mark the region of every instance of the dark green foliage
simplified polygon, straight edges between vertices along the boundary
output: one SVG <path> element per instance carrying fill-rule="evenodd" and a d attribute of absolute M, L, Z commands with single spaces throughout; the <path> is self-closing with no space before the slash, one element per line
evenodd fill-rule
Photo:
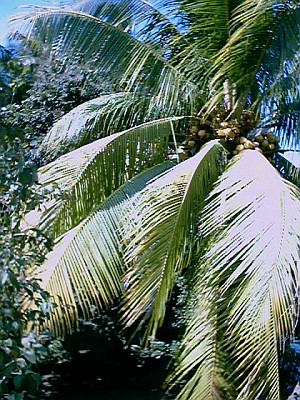
<path fill-rule="evenodd" d="M 12 104 L 6 105 L 0 112 L 0 118 L 5 125 L 20 129 L 24 132 L 26 145 L 33 149 L 37 147 L 37 145 L 57 119 L 84 102 L 96 97 L 101 93 L 107 92 L 109 88 L 109 84 L 104 82 L 94 73 L 90 73 L 87 65 L 65 63 L 63 64 L 59 61 L 44 59 L 40 59 L 39 64 L 35 69 L 32 78 L 33 82 L 30 88 L 27 88 L 26 97 L 20 101 L 16 98 Z"/>
<path fill-rule="evenodd" d="M 0 132 L 0 185 L 1 189 L 0 194 L 0 224 L 1 228 L 0 241 L 0 358 L 0 397 L 4 399 L 18 399 L 35 398 L 41 379 L 37 369 L 38 364 L 49 357 L 47 346 L 50 338 L 46 333 L 39 332 L 36 328 L 38 324 L 43 323 L 50 310 L 51 305 L 49 295 L 40 288 L 38 280 L 27 276 L 28 269 L 43 262 L 46 251 L 49 251 L 51 242 L 38 230 L 23 231 L 20 226 L 22 217 L 36 202 L 42 198 L 42 193 L 32 187 L 36 177 L 36 166 L 30 161 L 26 161 L 21 139 L 11 131 L 2 128 Z M 26 307 L 26 303 L 31 303 L 31 307 Z"/>

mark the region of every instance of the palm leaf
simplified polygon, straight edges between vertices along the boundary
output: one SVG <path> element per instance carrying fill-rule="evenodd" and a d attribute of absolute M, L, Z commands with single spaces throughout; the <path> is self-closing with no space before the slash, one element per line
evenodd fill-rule
<path fill-rule="evenodd" d="M 207 254 L 206 261 L 214 271 L 215 277 L 211 283 L 213 287 L 221 283 L 221 299 L 225 299 L 220 306 L 221 311 L 227 309 L 228 343 L 236 370 L 235 378 L 238 383 L 239 394 L 236 399 L 254 399 L 258 396 L 265 398 L 279 399 L 277 343 L 293 332 L 298 314 L 297 304 L 299 293 L 299 256 L 300 192 L 295 186 L 282 179 L 278 173 L 261 154 L 253 151 L 245 151 L 234 159 L 210 196 L 210 200 L 204 212 L 202 228 L 204 234 L 214 238 L 213 243 Z"/>
<path fill-rule="evenodd" d="M 143 41 L 160 42 L 159 37 L 163 37 L 170 40 L 170 35 L 178 39 L 182 34 L 177 26 L 176 19 L 171 20 L 172 14 L 171 9 L 174 15 L 174 7 L 165 7 L 160 1 L 150 2 L 143 0 L 112 0 L 108 1 L 90 0 L 83 0 L 74 5 L 76 9 L 97 17 L 106 21 L 131 33 Z"/>
<path fill-rule="evenodd" d="M 53 251 L 49 253 L 45 264 L 32 271 L 30 275 L 36 275 L 41 281 L 42 287 L 48 291 L 57 305 L 51 314 L 49 324 L 50 330 L 58 336 L 76 326 L 80 317 L 87 319 L 93 317 L 97 311 L 111 305 L 114 300 L 122 294 L 122 275 L 125 273 L 122 248 L 124 239 L 121 226 L 129 226 L 133 223 L 131 218 L 135 211 L 135 199 L 151 179 L 169 169 L 174 164 L 166 162 L 142 173 L 122 186 L 104 201 L 98 209 L 92 213 L 77 226 L 58 239 Z"/>
<path fill-rule="evenodd" d="M 14 17 L 15 28 L 29 38 L 41 41 L 59 58 L 63 55 L 70 58 L 74 57 L 82 63 L 92 61 L 98 73 L 110 78 L 111 82 L 124 87 L 126 91 L 132 91 L 148 96 L 151 112 L 156 109 L 165 111 L 164 115 L 177 114 L 185 107 L 192 105 L 198 93 L 197 85 L 189 81 L 183 73 L 170 64 L 162 54 L 153 47 L 141 42 L 121 29 L 108 23 L 104 20 L 80 11 L 55 8 L 35 8 L 37 11 Z"/>
<path fill-rule="evenodd" d="M 176 117 L 154 121 L 141 125 L 96 141 L 59 158 L 39 170 L 39 183 L 45 187 L 56 185 L 62 193 L 60 197 L 42 206 L 43 210 L 38 224 L 39 228 L 56 238 L 75 226 L 86 217 L 98 206 L 115 190 L 124 183 L 142 171 L 165 160 L 167 156 L 168 140 L 173 131 L 173 121 L 178 121 L 182 117 Z M 27 220 L 30 225 L 31 214 L 29 214 Z M 35 211 L 32 216 L 36 217 Z"/>
<path fill-rule="evenodd" d="M 175 274 L 186 266 L 189 260 L 191 245 L 194 239 L 195 220 L 203 202 L 212 185 L 224 167 L 225 150 L 217 141 L 213 141 L 203 147 L 197 155 L 181 164 L 147 187 L 142 193 L 136 206 L 137 226 L 133 231 L 127 234 L 132 237 L 128 245 L 126 260 L 131 264 L 131 268 L 126 278 L 130 287 L 123 310 L 123 317 L 129 326 L 141 316 L 146 320 L 150 318 L 147 325 L 146 339 L 149 336 L 154 337 L 158 327 L 162 324 L 165 314 L 165 308 L 174 284 Z"/>
<path fill-rule="evenodd" d="M 195 283 L 190 290 L 191 294 L 187 304 L 187 308 L 190 315 L 187 319 L 185 332 L 180 341 L 180 346 L 173 362 L 173 370 L 168 379 L 169 390 L 176 386 L 181 388 L 175 399 L 182 400 L 215 400 L 230 399 L 230 385 L 225 379 L 225 375 L 229 376 L 229 368 L 224 362 L 225 349 L 221 347 L 223 339 L 220 333 L 218 317 L 218 294 L 216 289 L 209 287 L 208 276 L 209 265 L 203 264 L 199 258 L 193 267 L 193 280 Z"/>
<path fill-rule="evenodd" d="M 195 0 L 191 1 L 187 0 L 183 0 L 181 3 L 180 8 L 184 13 L 185 18 L 188 22 L 188 26 L 189 34 L 193 36 L 197 49 L 203 53 L 203 57 L 210 60 L 227 42 L 231 35 L 231 20 L 233 11 L 241 2 L 241 0 L 210 0 Z"/>
<path fill-rule="evenodd" d="M 122 125 L 131 125 L 132 119 L 136 118 L 134 111 L 137 115 L 137 110 L 130 110 L 133 106 L 133 101 L 129 93 L 122 92 L 102 96 L 86 102 L 78 106 L 58 120 L 53 126 L 44 139 L 39 148 L 38 151 L 50 157 L 54 157 L 57 153 L 61 155 L 90 142 L 118 131 Z M 125 118 L 128 113 L 133 114 L 132 117 Z"/>
<path fill-rule="evenodd" d="M 293 183 L 298 187 L 300 188 L 300 175 L 299 150 L 297 151 L 289 151 L 285 153 L 281 154 L 278 154 L 277 159 L 277 168 L 283 177 Z"/>
<path fill-rule="evenodd" d="M 277 78 L 282 73 L 286 60 L 293 59 L 298 48 L 299 28 L 295 21 L 299 21 L 299 13 L 296 2 L 292 0 L 287 2 L 281 1 L 275 3 L 271 0 L 260 2 L 249 0 L 241 3 L 233 12 L 234 17 L 230 20 L 232 33 L 227 43 L 218 54 L 210 73 L 213 77 L 211 84 L 213 96 L 207 105 L 209 113 L 215 103 L 221 100 L 224 94 L 223 87 L 224 81 L 228 79 L 235 87 L 237 94 L 235 107 L 240 112 L 246 103 L 249 94 L 260 96 Z M 260 99 L 252 96 L 252 103 Z M 260 91 L 256 90 L 257 82 L 260 86 Z"/>

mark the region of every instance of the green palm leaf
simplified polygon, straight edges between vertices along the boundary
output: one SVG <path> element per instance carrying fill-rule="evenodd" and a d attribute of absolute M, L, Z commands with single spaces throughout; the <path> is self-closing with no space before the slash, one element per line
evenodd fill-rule
<path fill-rule="evenodd" d="M 53 251 L 48 254 L 46 263 L 31 273 L 37 275 L 41 280 L 41 284 L 51 295 L 57 305 L 51 314 L 50 325 L 51 331 L 59 335 L 77 325 L 80 316 L 86 319 L 93 317 L 96 311 L 112 304 L 113 300 L 120 296 L 122 292 L 122 276 L 125 271 L 124 266 L 122 245 L 124 239 L 121 227 L 126 226 L 130 227 L 133 222 L 131 218 L 135 211 L 135 199 L 151 179 L 169 169 L 174 164 L 166 162 L 144 172 L 122 186 L 105 200 L 97 210 L 93 212 L 77 226 L 58 239 Z"/>
<path fill-rule="evenodd" d="M 265 1 L 248 0 L 243 2 L 234 10 L 231 22 L 231 29 L 232 33 L 228 41 L 218 54 L 210 72 L 212 77 L 211 84 L 213 96 L 207 105 L 209 113 L 213 108 L 215 104 L 224 97 L 223 83 L 227 80 L 233 85 L 236 92 L 236 99 L 235 108 L 240 113 L 246 103 L 247 97 L 252 94 L 252 103 L 259 99 L 263 91 L 268 89 L 270 83 L 274 82 L 282 72 L 286 61 L 295 57 L 295 53 L 298 49 L 299 27 L 299 11 L 295 0 L 275 2 L 271 0 Z M 257 83 L 259 84 L 261 90 L 257 90 Z"/>
<path fill-rule="evenodd" d="M 167 382 L 170 390 L 178 385 L 182 387 L 176 397 L 179 400 L 217 400 L 230 399 L 230 383 L 224 378 L 229 375 L 229 369 L 225 362 L 225 350 L 222 346 L 223 339 L 220 330 L 218 318 L 218 294 L 216 290 L 210 286 L 208 280 L 209 276 L 208 271 L 211 266 L 201 263 L 202 259 L 197 259 L 192 267 L 192 271 L 194 285 L 192 285 L 190 297 L 187 303 L 188 316 L 186 324 L 186 329 L 181 341 L 179 349 L 172 364 L 174 364 L 170 375 Z"/>
<path fill-rule="evenodd" d="M 63 154 L 90 142 L 118 131 L 117 129 L 126 124 L 130 126 L 137 113 L 137 109 L 131 110 L 133 104 L 133 100 L 130 94 L 125 92 L 121 92 L 102 96 L 86 102 L 78 106 L 58 120 L 53 126 L 42 142 L 39 148 L 39 152 L 45 153 L 49 157 L 59 154 Z M 128 113 L 134 116 L 125 118 Z"/>
<path fill-rule="evenodd" d="M 282 179 L 278 173 L 261 154 L 253 151 L 245 151 L 233 161 L 210 196 L 210 200 L 203 216 L 203 233 L 214 237 L 213 243 L 206 257 L 206 261 L 214 271 L 215 279 L 211 281 L 213 286 L 221 284 L 221 299 L 220 312 L 227 310 L 228 343 L 236 370 L 235 378 L 239 383 L 237 399 L 255 399 L 259 395 L 265 398 L 279 399 L 278 359 L 277 344 L 288 335 L 294 332 L 297 315 L 297 299 L 299 294 L 300 192 L 295 186 Z M 247 172 L 251 165 L 251 173 Z"/>
<path fill-rule="evenodd" d="M 296 186 L 300 188 L 300 167 L 299 162 L 295 162 L 299 160 L 299 151 L 291 151 L 284 154 L 279 154 L 278 157 L 277 164 L 278 162 L 278 167 L 277 167 L 283 177 L 296 185 Z"/>
<path fill-rule="evenodd" d="M 15 28 L 29 38 L 44 42 L 58 58 L 64 56 L 79 59 L 81 63 L 92 62 L 98 73 L 106 76 L 115 84 L 124 86 L 126 91 L 133 91 L 149 98 L 150 111 L 159 110 L 165 110 L 165 115 L 171 115 L 178 114 L 184 107 L 192 107 L 198 93 L 197 85 L 189 81 L 184 74 L 169 63 L 162 53 L 153 47 L 143 43 L 120 28 L 112 25 L 99 18 L 80 11 L 55 8 L 36 8 L 35 12 L 19 15 L 14 18 Z"/>
<path fill-rule="evenodd" d="M 174 117 L 150 122 L 96 141 L 59 158 L 39 170 L 39 183 L 45 187 L 57 185 L 62 193 L 58 200 L 53 200 L 43 206 L 44 210 L 38 224 L 40 228 L 56 238 L 75 226 L 86 217 L 98 206 L 115 190 L 124 183 L 142 171 L 165 160 L 167 156 L 168 140 L 173 131 L 172 123 L 181 119 L 181 117 Z M 27 220 L 30 225 L 30 217 L 36 218 L 36 212 L 28 215 Z"/>
<path fill-rule="evenodd" d="M 176 24 L 176 20 L 171 21 L 172 12 L 177 11 L 168 4 L 167 11 L 165 5 L 161 1 L 151 2 L 143 0 L 112 0 L 108 1 L 90 0 L 83 0 L 74 5 L 76 9 L 97 17 L 106 21 L 125 30 L 125 31 L 134 33 L 134 36 L 139 38 L 143 41 L 150 41 L 157 44 L 160 36 L 170 38 L 170 34 L 173 40 L 183 36 Z M 146 33 L 151 30 L 151 37 Z M 155 28 L 155 30 L 148 27 Z"/>
<path fill-rule="evenodd" d="M 224 167 L 225 150 L 217 141 L 213 141 L 203 147 L 197 155 L 181 164 L 160 178 L 156 180 L 143 191 L 136 206 L 137 227 L 127 235 L 132 238 L 128 246 L 126 259 L 132 266 L 127 276 L 127 280 L 130 287 L 123 310 L 123 317 L 129 326 L 141 316 L 145 319 L 150 318 L 147 327 L 146 337 L 154 337 L 158 327 L 163 322 L 166 305 L 173 287 L 176 273 L 181 270 L 188 264 L 191 248 L 194 238 L 195 220 L 203 202 L 210 189 Z"/>

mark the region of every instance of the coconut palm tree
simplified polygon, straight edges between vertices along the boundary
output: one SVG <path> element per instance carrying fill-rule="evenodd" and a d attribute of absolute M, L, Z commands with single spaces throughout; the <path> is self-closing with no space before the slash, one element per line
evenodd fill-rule
<path fill-rule="evenodd" d="M 108 307 L 117 299 L 120 303 L 120 317 L 126 327 L 138 327 L 144 334 L 145 343 L 151 345 L 163 323 L 176 280 L 183 276 L 186 280 L 185 327 L 167 384 L 177 392 L 177 399 L 280 399 L 278 355 L 295 331 L 299 315 L 299 297 L 300 193 L 298 188 L 279 174 L 277 153 L 284 150 L 285 143 L 297 143 L 299 103 L 299 42 L 300 12 L 298 1 L 248 0 L 178 0 L 151 3 L 144 0 L 81 0 L 69 8 L 37 8 L 14 18 L 14 28 L 57 57 L 76 59 L 83 69 L 87 60 L 98 73 L 109 77 L 116 91 L 79 106 L 56 123 L 45 138 L 39 150 L 50 162 L 39 170 L 39 184 L 54 191 L 47 202 L 28 215 L 26 222 L 37 226 L 53 238 L 56 244 L 43 268 L 30 272 L 40 274 L 43 285 L 53 296 L 57 305 L 50 322 L 51 329 L 58 334 L 75 326 L 80 317 L 91 318 L 96 310 Z"/>

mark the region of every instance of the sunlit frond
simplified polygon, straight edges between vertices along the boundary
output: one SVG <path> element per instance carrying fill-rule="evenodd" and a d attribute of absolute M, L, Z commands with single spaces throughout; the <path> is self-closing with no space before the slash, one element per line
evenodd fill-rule
<path fill-rule="evenodd" d="M 14 23 L 14 29 L 20 31 L 29 39 L 35 39 L 43 43 L 44 47 L 50 48 L 51 53 L 58 57 L 71 57 L 83 64 L 88 61 L 99 74 L 108 77 L 112 83 L 129 91 L 136 92 L 149 98 L 150 110 L 165 110 L 165 115 L 172 115 L 177 114 L 187 106 L 192 107 L 195 99 L 199 94 L 197 87 L 198 82 L 194 83 L 189 81 L 183 73 L 168 62 L 161 52 L 154 47 L 143 43 L 120 28 L 110 24 L 106 21 L 80 11 L 57 8 L 40 8 L 35 7 L 35 11 L 17 16 L 13 19 Z"/>
<path fill-rule="evenodd" d="M 177 26 L 178 18 L 172 18 L 171 6 L 165 7 L 161 1 L 133 0 L 112 0 L 108 1 L 90 0 L 80 0 L 75 6 L 76 9 L 92 15 L 104 20 L 134 35 L 143 41 L 149 41 L 156 44 L 160 43 L 160 48 L 165 47 L 171 36 L 173 41 L 183 36 Z M 164 44 L 160 37 L 164 38 Z M 173 15 L 175 10 L 173 6 Z"/>
<path fill-rule="evenodd" d="M 39 152 L 46 153 L 47 157 L 64 154 L 83 145 L 110 134 L 119 131 L 122 125 L 130 125 L 134 117 L 138 117 L 138 109 L 132 110 L 133 101 L 129 93 L 122 92 L 118 93 L 100 96 L 100 97 L 86 102 L 78 106 L 64 116 L 55 123 L 42 142 L 39 148 Z M 126 117 L 128 113 L 132 114 L 126 118 Z M 139 113 L 142 114 L 142 109 Z"/>
<path fill-rule="evenodd" d="M 215 102 L 220 100 L 224 94 L 223 87 L 224 81 L 228 80 L 234 87 L 236 102 L 234 108 L 240 112 L 250 98 L 254 104 L 282 73 L 288 60 L 293 59 L 298 50 L 299 34 L 299 23 L 300 13 L 295 0 L 275 2 L 271 1 L 258 2 L 254 0 L 249 0 L 241 3 L 234 11 L 234 16 L 231 21 L 231 27 L 232 33 L 226 45 L 221 49 L 216 58 L 211 73 L 212 78 L 211 83 L 212 94 L 213 98 L 207 105 L 209 112 L 213 109 Z"/>
<path fill-rule="evenodd" d="M 300 272 L 299 268 L 300 262 L 299 256 L 300 242 L 299 228 L 300 224 L 300 192 L 295 186 L 282 179 L 278 173 L 259 152 L 247 150 L 234 159 L 212 193 L 202 219 L 203 234 L 214 237 L 213 243 L 206 257 L 206 261 L 215 274 L 215 280 L 211 285 L 221 285 L 221 296 L 226 304 L 222 307 L 228 309 L 228 346 L 231 350 L 236 370 L 235 378 L 239 384 L 239 394 L 236 399 L 255 399 L 259 394 L 266 398 L 279 399 L 277 344 L 294 331 L 298 311 L 297 307 L 299 292 Z"/>
<path fill-rule="evenodd" d="M 209 265 L 203 266 L 200 261 L 195 261 L 196 266 L 193 266 L 193 280 L 195 283 L 190 290 L 192 293 L 187 303 L 188 314 L 191 316 L 187 319 L 185 332 L 181 340 L 179 350 L 175 356 L 174 366 L 168 380 L 168 386 L 169 390 L 175 387 L 182 387 L 175 399 L 182 400 L 220 400 L 233 398 L 228 396 L 230 383 L 224 378 L 229 376 L 229 366 L 224 362 L 225 356 L 225 351 L 222 347 L 222 335 L 219 324 L 218 317 L 218 297 L 217 288 L 209 287 L 207 282 L 209 275 L 207 272 Z"/>
<path fill-rule="evenodd" d="M 182 118 L 179 117 L 159 120 L 147 123 L 93 142 L 57 159 L 39 170 L 39 183 L 45 187 L 56 185 L 62 193 L 60 197 L 46 205 L 47 211 L 42 213 L 42 217 L 39 222 L 39 227 L 55 237 L 59 237 L 65 232 L 74 227 L 100 205 L 102 201 L 121 185 L 145 169 L 163 162 L 167 156 L 168 143 L 169 137 L 172 133 L 172 124 Z M 29 214 L 27 218 L 31 219 Z"/>
<path fill-rule="evenodd" d="M 188 264 L 195 231 L 196 219 L 206 196 L 224 167 L 225 158 L 225 150 L 217 141 L 213 141 L 203 147 L 201 151 L 191 159 L 180 164 L 147 187 L 142 193 L 136 206 L 136 210 L 138 219 L 136 228 L 127 234 L 131 239 L 128 246 L 126 260 L 132 266 L 126 278 L 129 288 L 123 310 L 123 317 L 129 326 L 141 316 L 146 319 L 151 318 L 147 323 L 146 341 L 149 336 L 154 337 L 158 327 L 162 324 L 165 314 L 166 305 L 173 287 L 176 272 L 180 271 Z"/>
<path fill-rule="evenodd" d="M 53 251 L 48 254 L 46 263 L 30 273 L 35 275 L 41 280 L 41 284 L 50 294 L 57 305 L 51 314 L 50 325 L 51 331 L 58 335 L 77 326 L 79 317 L 88 319 L 96 315 L 98 310 L 112 304 L 113 300 L 120 296 L 122 292 L 122 276 L 125 271 L 125 265 L 123 259 L 124 226 L 129 226 L 134 222 L 132 217 L 135 213 L 135 199 L 151 179 L 167 170 L 174 165 L 170 162 L 166 162 L 144 172 L 122 186 L 104 201 L 98 209 L 92 213 L 77 226 L 58 239 Z"/>

